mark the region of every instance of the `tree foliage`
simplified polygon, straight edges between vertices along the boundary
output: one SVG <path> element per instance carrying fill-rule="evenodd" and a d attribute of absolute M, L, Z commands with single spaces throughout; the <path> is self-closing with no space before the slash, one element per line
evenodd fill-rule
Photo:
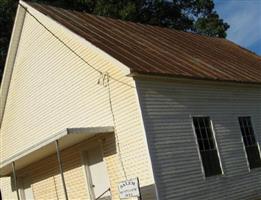
<path fill-rule="evenodd" d="M 214 37 L 220 37 L 225 38 L 227 30 L 230 26 L 222 20 L 214 9 L 214 4 L 213 0 L 136 0 L 31 0 L 35 2 L 45 3 L 69 9 L 84 11 L 98 15 L 107 16 L 115 18 L 164 27 L 173 28 L 179 30 L 195 32 L 197 33 Z M 0 75 L 3 68 L 7 51 L 17 4 L 17 0 L 0 0 L 0 25 L 1 29 L 0 42 L 1 51 L 0 66 Z"/>
<path fill-rule="evenodd" d="M 17 5 L 16 0 L 0 0 L 0 81 L 1 79 L 1 74 L 2 74 L 5 62 L 5 60 L 7 53 L 9 41 L 11 33 Z"/>

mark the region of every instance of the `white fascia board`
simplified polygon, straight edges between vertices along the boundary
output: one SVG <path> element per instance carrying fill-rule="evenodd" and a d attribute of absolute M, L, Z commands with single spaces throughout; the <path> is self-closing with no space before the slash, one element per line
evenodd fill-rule
<path fill-rule="evenodd" d="M 10 41 L 9 46 L 8 52 L 5 65 L 2 81 L 0 91 L 0 128 L 2 123 L 6 102 L 7 98 L 13 70 L 15 63 L 18 48 L 23 27 L 26 11 L 22 6 L 18 5 L 16 16 Z"/>

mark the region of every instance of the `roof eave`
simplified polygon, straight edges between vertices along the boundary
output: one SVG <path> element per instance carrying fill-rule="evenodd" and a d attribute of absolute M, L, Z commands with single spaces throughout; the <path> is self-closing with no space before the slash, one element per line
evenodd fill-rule
<path fill-rule="evenodd" d="M 135 78 L 151 78 L 156 79 L 154 78 L 160 79 L 164 79 L 165 81 L 167 77 L 168 80 L 190 80 L 207 81 L 218 82 L 225 83 L 229 83 L 244 84 L 248 84 L 261 85 L 261 82 L 255 81 L 247 81 L 235 80 L 217 79 L 205 78 L 190 76 L 192 77 L 186 76 L 181 76 L 169 74 L 154 73 L 148 72 L 149 73 L 141 72 L 137 72 L 133 71 L 127 76 Z"/>

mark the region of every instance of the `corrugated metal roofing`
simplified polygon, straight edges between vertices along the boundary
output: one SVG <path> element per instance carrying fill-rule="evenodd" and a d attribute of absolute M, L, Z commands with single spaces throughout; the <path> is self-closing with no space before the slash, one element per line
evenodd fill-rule
<path fill-rule="evenodd" d="M 46 5 L 32 3 L 28 3 L 33 7 L 42 13 L 50 17 L 112 56 L 130 68 L 131 72 L 135 73 L 148 74 L 171 75 L 170 76 L 229 81 L 261 83 L 261 57 L 225 39 L 215 38 L 164 28 L 117 20 L 105 17 L 96 16 L 82 12 L 72 11 Z"/>

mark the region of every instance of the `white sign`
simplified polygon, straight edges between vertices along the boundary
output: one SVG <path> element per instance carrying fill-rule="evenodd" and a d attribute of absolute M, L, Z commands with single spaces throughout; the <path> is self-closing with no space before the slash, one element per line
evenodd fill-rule
<path fill-rule="evenodd" d="M 139 183 L 138 178 L 134 178 L 132 179 L 131 179 L 120 182 L 118 187 L 120 195 L 120 199 L 123 199 L 133 197 L 140 197 Z"/>

